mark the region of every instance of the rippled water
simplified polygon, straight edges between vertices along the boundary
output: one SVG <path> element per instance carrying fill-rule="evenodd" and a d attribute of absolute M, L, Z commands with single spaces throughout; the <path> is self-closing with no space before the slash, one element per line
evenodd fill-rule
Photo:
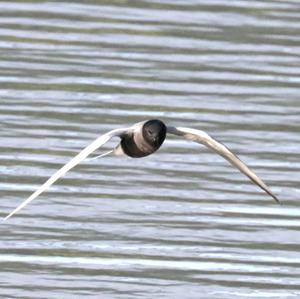
<path fill-rule="evenodd" d="M 151 118 L 160 118 L 169 124 L 206 130 L 231 148 L 269 184 L 284 204 L 280 206 L 220 158 L 198 145 L 171 137 L 156 154 L 143 159 L 108 157 L 79 165 L 49 190 L 9 221 L 0 225 L 0 298 L 202 298 L 206 299 L 257 298 L 300 298 L 300 193 L 299 189 L 300 97 L 300 1 L 207 1 L 147 1 L 138 1 L 75 1 L 70 2 L 18 1 L 0 1 L 0 171 L 0 216 L 4 217 L 61 166 L 95 138 L 109 130 Z M 110 148 L 119 142 L 114 139 L 104 149 Z"/>

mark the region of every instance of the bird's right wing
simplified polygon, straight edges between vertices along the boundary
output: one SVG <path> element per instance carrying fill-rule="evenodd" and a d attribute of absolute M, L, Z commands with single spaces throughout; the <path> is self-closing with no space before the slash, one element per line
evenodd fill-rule
<path fill-rule="evenodd" d="M 251 170 L 233 153 L 224 145 L 214 139 L 205 132 L 204 131 L 188 128 L 179 127 L 175 127 L 167 126 L 167 132 L 179 136 L 181 136 L 187 139 L 204 145 L 223 157 L 232 165 L 240 170 L 244 174 L 250 178 L 252 182 L 256 184 L 279 203 L 281 202 L 278 199 L 264 182 Z"/>
<path fill-rule="evenodd" d="M 86 158 L 93 152 L 109 141 L 112 137 L 116 136 L 120 136 L 130 130 L 126 128 L 124 129 L 116 129 L 109 132 L 101 136 L 95 140 L 89 145 L 85 148 L 66 164 L 49 178 L 45 183 L 41 186 L 28 198 L 23 202 L 7 216 L 3 220 L 3 222 L 19 211 L 23 208 L 38 196 L 47 189 L 55 182 L 64 175 L 71 169 L 82 161 Z"/>

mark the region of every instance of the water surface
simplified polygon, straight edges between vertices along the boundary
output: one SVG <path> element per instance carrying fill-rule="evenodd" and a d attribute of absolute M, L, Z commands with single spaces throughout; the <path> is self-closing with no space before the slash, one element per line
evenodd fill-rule
<path fill-rule="evenodd" d="M 144 1 L 0 1 L 0 195 L 0 216 L 4 217 L 60 167 L 95 138 L 107 131 L 150 118 L 159 118 L 169 124 L 205 130 L 232 149 L 272 187 L 284 204 L 280 206 L 224 161 L 199 145 L 171 137 L 155 155 L 142 159 L 109 157 L 81 164 L 16 216 L 0 226 L 0 298 L 201 298 L 205 299 L 260 298 L 300 298 L 300 237 L 299 180 L 300 104 L 299 100 L 300 72 L 299 1 Z M 105 146 L 104 150 L 116 145 L 119 141 L 115 138 Z"/>

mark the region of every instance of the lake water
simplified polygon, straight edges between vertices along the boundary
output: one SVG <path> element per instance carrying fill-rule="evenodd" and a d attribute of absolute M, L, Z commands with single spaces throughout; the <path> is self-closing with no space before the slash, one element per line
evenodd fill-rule
<path fill-rule="evenodd" d="M 151 118 L 160 118 L 168 124 L 205 130 L 236 152 L 271 188 L 284 204 L 280 206 L 225 161 L 201 146 L 172 136 L 157 153 L 144 159 L 109 157 L 81 164 L 18 214 L 0 226 L 0 298 L 185 298 L 189 299 L 300 298 L 300 52 L 300 6 L 298 0 L 276 1 L 177 0 L 155 1 L 36 1 L 0 1 L 0 216 L 4 217 L 59 168 L 90 142 L 105 132 Z M 109 149 L 119 142 L 114 138 L 103 149 Z"/>

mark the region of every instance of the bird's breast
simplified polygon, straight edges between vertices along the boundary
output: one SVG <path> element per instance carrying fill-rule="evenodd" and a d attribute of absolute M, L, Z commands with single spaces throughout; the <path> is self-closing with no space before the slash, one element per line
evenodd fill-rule
<path fill-rule="evenodd" d="M 150 144 L 143 138 L 142 134 L 134 134 L 132 135 L 123 137 L 120 144 L 124 153 L 129 156 L 135 158 L 139 158 L 147 156 L 151 154 L 156 151 L 159 147 L 158 145 L 158 147 L 152 144 Z"/>

